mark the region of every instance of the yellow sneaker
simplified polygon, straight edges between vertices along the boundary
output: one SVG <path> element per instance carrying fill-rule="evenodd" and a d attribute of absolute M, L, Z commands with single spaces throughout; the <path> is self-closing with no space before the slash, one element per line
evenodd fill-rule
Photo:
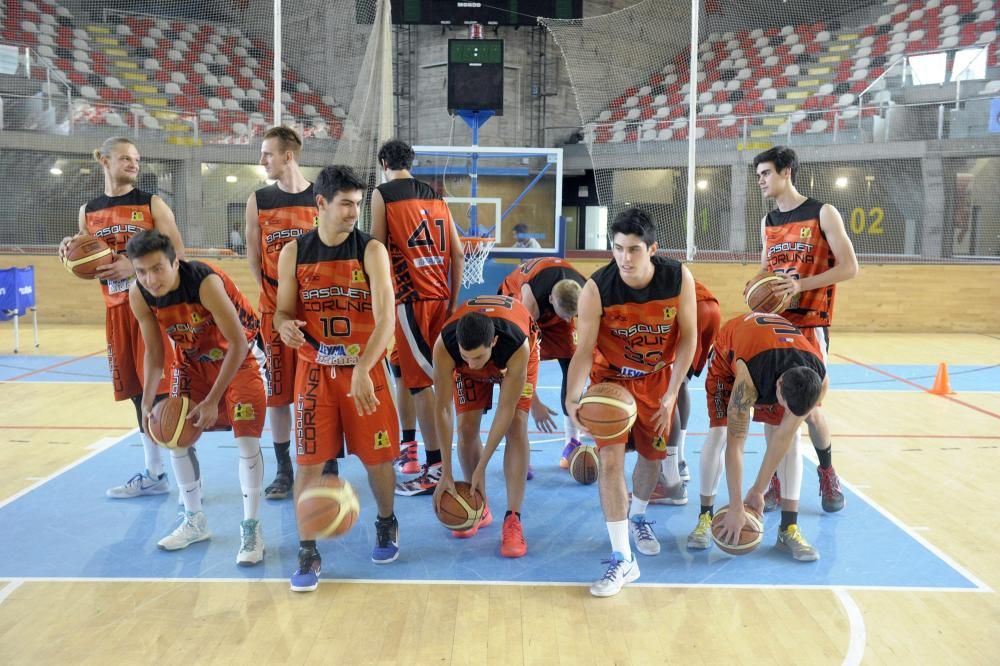
<path fill-rule="evenodd" d="M 776 544 L 776 548 L 781 551 L 790 553 L 795 560 L 802 561 L 814 561 L 820 558 L 818 551 L 805 540 L 796 524 L 792 524 L 785 530 L 779 530 Z"/>
<path fill-rule="evenodd" d="M 699 550 L 709 549 L 712 543 L 711 532 L 712 515 L 707 512 L 699 514 L 697 526 L 687 537 L 687 548 Z"/>

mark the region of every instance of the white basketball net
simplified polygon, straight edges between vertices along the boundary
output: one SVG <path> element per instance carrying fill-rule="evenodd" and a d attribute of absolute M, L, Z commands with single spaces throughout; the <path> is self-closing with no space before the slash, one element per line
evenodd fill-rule
<path fill-rule="evenodd" d="M 482 284 L 484 280 L 483 272 L 486 259 L 496 242 L 496 238 L 463 238 L 465 262 L 462 278 L 462 285 L 466 288 L 476 284 Z"/>

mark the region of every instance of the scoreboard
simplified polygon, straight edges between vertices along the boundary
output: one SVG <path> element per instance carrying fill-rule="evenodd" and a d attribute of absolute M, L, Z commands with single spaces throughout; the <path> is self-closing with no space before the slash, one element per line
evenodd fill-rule
<path fill-rule="evenodd" d="M 578 19 L 583 17 L 583 0 L 391 0 L 392 23 L 402 25 L 462 25 L 474 23 L 499 26 L 535 25 L 537 16 L 561 19 Z"/>

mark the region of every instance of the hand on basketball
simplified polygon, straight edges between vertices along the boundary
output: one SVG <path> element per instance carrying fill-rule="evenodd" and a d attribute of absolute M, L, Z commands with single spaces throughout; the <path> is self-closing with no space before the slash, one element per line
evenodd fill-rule
<path fill-rule="evenodd" d="M 556 411 L 550 408 L 539 400 L 537 398 L 532 401 L 530 408 L 532 417 L 536 423 L 536 427 L 541 431 L 547 433 L 556 432 L 557 426 L 552 416 L 556 415 Z"/>
<path fill-rule="evenodd" d="M 801 287 L 797 273 L 779 273 L 776 275 L 780 278 L 780 282 L 774 291 L 781 294 L 786 294 L 792 298 L 801 292 Z"/>
<path fill-rule="evenodd" d="M 128 257 L 124 254 L 118 254 L 113 262 L 96 268 L 95 271 L 97 277 L 102 280 L 121 280 L 126 279 L 134 275 L 134 269 Z"/>
<path fill-rule="evenodd" d="M 291 348 L 296 349 L 302 346 L 305 342 L 305 338 L 300 329 L 306 325 L 306 322 L 298 320 L 287 320 L 281 324 L 278 330 L 281 339 L 284 344 Z"/>
<path fill-rule="evenodd" d="M 186 419 L 192 421 L 195 427 L 203 430 L 212 427 L 216 422 L 218 418 L 218 403 L 205 400 L 191 408 Z"/>
<path fill-rule="evenodd" d="M 485 488 L 485 467 L 481 461 L 474 471 L 470 479 L 471 494 L 474 496 L 477 490 L 485 497 L 486 493 Z"/>
<path fill-rule="evenodd" d="M 369 373 L 363 371 L 356 367 L 353 373 L 351 383 L 351 389 L 348 396 L 354 400 L 359 416 L 367 416 L 375 413 L 380 402 L 375 395 L 375 389 Z"/>
<path fill-rule="evenodd" d="M 741 503 L 735 503 L 730 505 L 722 520 L 721 540 L 726 544 L 739 544 L 740 534 L 746 522 L 746 513 Z"/>
<path fill-rule="evenodd" d="M 61 241 L 58 248 L 58 255 L 61 260 L 65 261 L 68 250 L 69 243 L 80 234 L 76 234 L 78 235 L 64 237 Z"/>
<path fill-rule="evenodd" d="M 578 430 L 580 435 L 592 436 L 591 435 L 585 426 L 581 423 L 577 417 L 577 413 L 580 407 L 579 401 L 575 401 L 571 399 L 567 398 L 565 404 L 567 415 Z"/>
<path fill-rule="evenodd" d="M 760 516 L 764 516 L 764 509 L 765 505 L 764 494 L 751 488 L 747 493 L 744 503 L 746 507 L 755 512 Z"/>
<path fill-rule="evenodd" d="M 452 474 L 448 470 L 448 472 L 443 471 L 434 492 L 433 499 L 434 505 L 437 506 L 442 495 L 447 492 L 455 496 L 456 494 L 456 490 Z"/>

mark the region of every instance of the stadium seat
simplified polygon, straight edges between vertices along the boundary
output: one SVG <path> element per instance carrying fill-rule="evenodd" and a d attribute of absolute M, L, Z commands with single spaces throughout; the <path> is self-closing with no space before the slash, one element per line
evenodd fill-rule
<path fill-rule="evenodd" d="M 165 84 L 164 88 L 164 92 L 169 95 L 180 95 L 182 92 L 180 87 L 177 83 L 170 81 Z"/>

